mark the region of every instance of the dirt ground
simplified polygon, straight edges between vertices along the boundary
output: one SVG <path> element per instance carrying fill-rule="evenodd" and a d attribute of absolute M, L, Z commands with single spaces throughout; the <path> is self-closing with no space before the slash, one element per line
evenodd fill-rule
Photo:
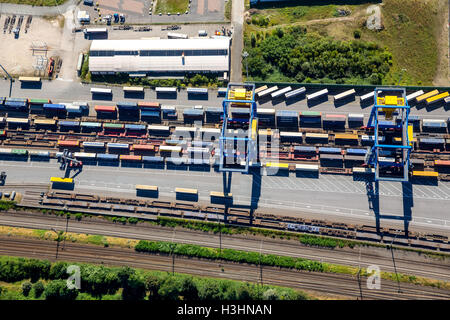
<path fill-rule="evenodd" d="M 27 33 L 25 33 L 25 22 L 22 26 L 18 39 L 15 39 L 14 34 L 7 31 L 4 33 L 0 31 L 0 40 L 2 44 L 2 50 L 0 50 L 0 60 L 7 71 L 12 75 L 39 75 L 34 72 L 33 64 L 35 64 L 38 56 L 45 56 L 49 58 L 54 55 L 56 55 L 61 51 L 62 31 L 61 24 L 62 18 L 46 19 L 34 16 Z M 39 52 L 31 50 L 32 44 L 40 45 L 45 43 L 48 48 L 48 52 L 42 51 Z M 4 26 L 6 15 L 2 15 L 0 21 L 0 25 Z M 26 16 L 24 22 L 26 21 Z"/>
<path fill-rule="evenodd" d="M 446 14 L 444 15 L 437 15 L 440 19 L 439 23 L 442 27 L 438 29 L 439 33 L 436 37 L 438 40 L 439 45 L 438 60 L 438 64 L 435 77 L 432 83 L 437 86 L 447 86 L 449 83 L 449 24 L 448 15 Z M 448 12 L 448 1 L 443 1 L 439 3 L 440 7 L 438 10 L 440 12 Z"/>

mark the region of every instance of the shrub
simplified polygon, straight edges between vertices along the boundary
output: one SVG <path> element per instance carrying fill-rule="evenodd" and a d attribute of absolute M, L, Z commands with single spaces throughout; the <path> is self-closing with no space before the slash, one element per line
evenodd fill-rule
<path fill-rule="evenodd" d="M 53 301 L 54 300 L 75 300 L 78 295 L 78 290 L 76 289 L 68 289 L 66 281 L 62 280 L 54 280 L 49 283 L 46 286 L 44 291 L 45 299 Z"/>
<path fill-rule="evenodd" d="M 33 294 L 35 298 L 40 298 L 45 289 L 45 288 L 44 284 L 40 281 L 39 281 L 33 284 L 33 286 L 32 291 L 33 289 Z"/>
<path fill-rule="evenodd" d="M 27 281 L 23 283 L 22 284 L 22 294 L 27 297 L 29 294 L 32 288 L 32 283 L 28 281 Z"/>
<path fill-rule="evenodd" d="M 355 39 L 357 39 L 361 38 L 361 31 L 357 29 L 358 30 L 354 30 L 353 34 Z"/>

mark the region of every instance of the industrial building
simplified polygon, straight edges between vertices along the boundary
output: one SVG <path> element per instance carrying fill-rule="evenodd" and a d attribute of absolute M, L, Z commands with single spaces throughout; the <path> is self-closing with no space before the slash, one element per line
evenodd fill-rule
<path fill-rule="evenodd" d="M 188 73 L 217 73 L 219 77 L 227 78 L 229 70 L 230 60 L 229 55 L 230 39 L 226 37 L 221 38 L 168 39 L 124 40 L 93 40 L 91 44 L 89 56 L 89 69 L 92 74 L 103 74 L 126 73 L 136 76 L 149 76 L 153 75 L 158 76 L 179 76 Z"/>

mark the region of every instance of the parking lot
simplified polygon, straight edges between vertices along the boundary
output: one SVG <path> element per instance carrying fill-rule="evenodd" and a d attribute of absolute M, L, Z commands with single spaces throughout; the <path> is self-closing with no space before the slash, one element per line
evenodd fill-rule
<path fill-rule="evenodd" d="M 104 23 L 101 19 L 108 15 L 114 15 L 114 13 L 123 14 L 126 16 L 126 23 L 132 24 L 159 23 L 171 23 L 173 24 L 185 22 L 220 22 L 225 20 L 224 16 L 225 4 L 223 0 L 192 0 L 187 12 L 174 12 L 169 14 L 168 12 L 161 12 L 161 16 L 156 10 L 157 0 L 152 1 L 142 0 L 98 0 L 94 2 L 94 6 L 82 4 L 79 5 L 79 10 L 84 10 L 88 12 L 91 18 L 91 24 L 98 23 Z M 96 4 L 98 3 L 98 11 Z"/>

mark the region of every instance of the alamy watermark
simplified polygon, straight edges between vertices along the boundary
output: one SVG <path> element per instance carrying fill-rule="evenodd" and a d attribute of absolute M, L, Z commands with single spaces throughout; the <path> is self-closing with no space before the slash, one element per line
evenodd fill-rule
<path fill-rule="evenodd" d="M 369 275 L 367 279 L 367 288 L 371 290 L 375 290 L 373 289 L 380 290 L 381 288 L 381 274 L 380 267 L 376 265 L 371 265 L 367 267 L 367 272 Z"/>
<path fill-rule="evenodd" d="M 80 267 L 77 265 L 69 265 L 67 268 L 66 272 L 70 275 L 66 281 L 67 288 L 70 289 L 76 289 L 80 290 L 81 288 L 81 274 Z"/>

